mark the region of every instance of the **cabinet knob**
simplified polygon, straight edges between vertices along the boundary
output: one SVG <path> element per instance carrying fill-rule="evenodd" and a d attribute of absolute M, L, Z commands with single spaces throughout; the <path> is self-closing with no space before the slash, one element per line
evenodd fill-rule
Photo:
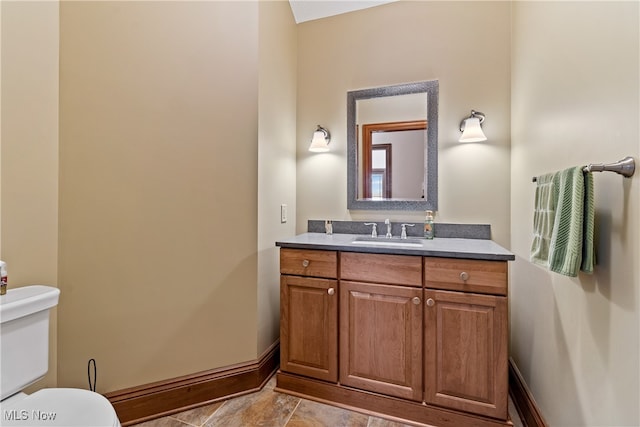
<path fill-rule="evenodd" d="M 435 302 L 432 298 L 428 298 L 426 302 L 427 306 L 431 307 L 434 306 Z"/>
<path fill-rule="evenodd" d="M 419 297 L 416 297 L 412 298 L 412 301 L 414 305 L 418 305 L 422 302 L 421 301 Z"/>
<path fill-rule="evenodd" d="M 469 275 L 468 273 L 463 271 L 463 272 L 460 273 L 460 276 L 459 276 L 462 281 L 465 282 L 469 279 Z"/>
<path fill-rule="evenodd" d="M 329 288 L 327 292 L 328 292 L 329 295 L 334 295 L 335 293 L 335 289 L 333 288 Z"/>
<path fill-rule="evenodd" d="M 306 268 L 307 267 L 309 266 L 310 262 L 310 261 L 306 259 L 302 261 L 302 266 Z"/>

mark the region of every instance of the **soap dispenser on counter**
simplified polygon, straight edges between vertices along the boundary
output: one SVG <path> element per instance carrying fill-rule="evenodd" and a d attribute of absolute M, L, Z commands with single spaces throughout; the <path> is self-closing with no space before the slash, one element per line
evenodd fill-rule
<path fill-rule="evenodd" d="M 434 215 L 433 211 L 427 209 L 424 224 L 424 238 L 430 240 L 434 238 Z"/>
<path fill-rule="evenodd" d="M 332 235 L 333 233 L 333 224 L 332 220 L 325 220 L 325 233 L 328 235 Z"/>

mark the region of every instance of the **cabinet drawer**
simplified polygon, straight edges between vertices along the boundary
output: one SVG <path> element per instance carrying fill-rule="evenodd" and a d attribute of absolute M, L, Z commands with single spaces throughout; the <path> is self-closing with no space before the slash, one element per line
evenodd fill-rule
<path fill-rule="evenodd" d="M 507 261 L 499 261 L 471 260 L 427 257 L 424 259 L 425 269 L 425 286 L 431 288 L 500 295 L 507 295 Z"/>
<path fill-rule="evenodd" d="M 340 260 L 340 278 L 344 279 L 369 282 L 414 286 L 420 287 L 422 283 L 422 266 L 421 257 L 414 256 L 373 254 L 342 252 Z"/>
<path fill-rule="evenodd" d="M 328 278 L 337 278 L 337 251 L 306 250 L 281 248 L 280 253 L 280 270 L 282 274 L 319 277 Z"/>

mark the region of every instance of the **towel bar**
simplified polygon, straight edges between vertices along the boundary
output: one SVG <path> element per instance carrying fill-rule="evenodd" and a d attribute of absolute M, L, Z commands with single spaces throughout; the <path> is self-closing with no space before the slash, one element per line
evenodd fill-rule
<path fill-rule="evenodd" d="M 628 156 L 623 159 L 613 163 L 605 164 L 601 163 L 597 164 L 590 164 L 584 167 L 583 170 L 585 172 L 601 172 L 608 171 L 615 172 L 626 177 L 630 177 L 634 175 L 635 169 L 635 162 L 634 158 Z M 535 182 L 537 181 L 537 177 L 533 177 L 531 181 Z"/>

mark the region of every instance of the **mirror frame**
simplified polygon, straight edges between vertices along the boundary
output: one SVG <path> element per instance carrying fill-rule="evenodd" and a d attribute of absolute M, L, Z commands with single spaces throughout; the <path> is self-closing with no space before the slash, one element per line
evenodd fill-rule
<path fill-rule="evenodd" d="M 438 199 L 438 187 L 437 183 L 438 173 L 438 105 L 439 85 L 438 80 L 427 81 L 403 84 L 351 91 L 347 92 L 347 209 L 352 210 L 404 210 L 408 211 L 425 210 L 437 211 Z M 358 174 L 357 161 L 358 144 L 356 132 L 356 100 L 410 94 L 415 93 L 427 93 L 427 134 L 425 144 L 426 158 L 425 191 L 425 200 L 396 199 L 378 200 L 358 199 Z"/>

